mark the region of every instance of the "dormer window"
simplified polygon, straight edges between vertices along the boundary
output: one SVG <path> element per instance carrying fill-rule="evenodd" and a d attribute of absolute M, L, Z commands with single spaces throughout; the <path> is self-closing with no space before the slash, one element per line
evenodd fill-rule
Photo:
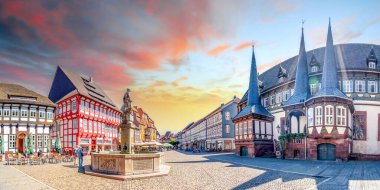
<path fill-rule="evenodd" d="M 311 72 L 318 72 L 318 67 L 316 66 L 312 66 L 311 68 Z"/>
<path fill-rule="evenodd" d="M 370 61 L 369 63 L 368 61 L 368 67 L 371 69 L 376 69 L 376 63 L 374 61 Z"/>
<path fill-rule="evenodd" d="M 372 69 L 376 69 L 377 62 L 377 58 L 374 51 L 373 47 L 372 47 L 370 52 L 367 58 L 367 60 L 368 68 Z"/>

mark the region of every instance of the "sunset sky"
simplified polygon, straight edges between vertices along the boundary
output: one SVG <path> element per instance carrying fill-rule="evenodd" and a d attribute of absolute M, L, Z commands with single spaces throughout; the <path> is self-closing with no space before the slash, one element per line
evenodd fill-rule
<path fill-rule="evenodd" d="M 327 31 L 328 18 L 331 17 L 335 43 L 367 43 L 380 44 L 380 1 L 273 1 L 215 0 L 109 1 L 57 1 L 47 0 L 45 1 L 0 1 L 0 82 L 15 83 L 21 84 L 47 96 L 57 65 L 91 76 L 100 84 L 117 105 L 121 106 L 122 96 L 127 87 L 132 90 L 133 104 L 142 107 L 152 118 L 161 133 L 167 130 L 177 132 L 193 121 L 197 120 L 236 95 L 240 98 L 247 89 L 249 74 L 252 40 L 256 44 L 255 50 L 259 73 L 297 54 L 299 46 L 302 19 L 307 20 L 304 26 L 306 49 L 310 50 L 324 45 Z"/>

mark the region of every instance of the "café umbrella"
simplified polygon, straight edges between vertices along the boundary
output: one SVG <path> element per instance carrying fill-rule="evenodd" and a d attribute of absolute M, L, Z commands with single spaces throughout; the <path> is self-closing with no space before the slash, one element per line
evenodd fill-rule
<path fill-rule="evenodd" d="M 27 140 L 28 152 L 29 154 L 33 154 L 34 153 L 32 143 L 32 136 L 34 135 L 30 134 Z"/>
<path fill-rule="evenodd" d="M 62 148 L 61 144 L 60 137 L 57 137 L 56 140 L 55 145 L 55 149 L 57 153 L 62 153 Z"/>

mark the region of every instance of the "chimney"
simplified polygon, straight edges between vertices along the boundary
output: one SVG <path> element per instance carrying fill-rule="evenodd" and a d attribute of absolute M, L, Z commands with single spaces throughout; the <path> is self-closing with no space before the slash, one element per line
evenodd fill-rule
<path fill-rule="evenodd" d="M 93 83 L 93 77 L 89 77 L 89 82 L 92 83 Z"/>

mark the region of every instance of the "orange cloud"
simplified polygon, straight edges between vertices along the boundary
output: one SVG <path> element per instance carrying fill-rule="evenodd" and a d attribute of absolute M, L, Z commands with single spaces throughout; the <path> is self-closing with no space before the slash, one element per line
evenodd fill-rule
<path fill-rule="evenodd" d="M 224 45 L 220 45 L 208 51 L 207 54 L 212 56 L 216 56 L 223 51 L 228 50 L 226 49 L 230 48 L 230 45 L 226 44 L 222 44 Z"/>
<path fill-rule="evenodd" d="M 234 48 L 235 51 L 239 51 L 248 47 L 250 47 L 256 43 L 250 42 L 243 42 L 239 44 Z"/>

